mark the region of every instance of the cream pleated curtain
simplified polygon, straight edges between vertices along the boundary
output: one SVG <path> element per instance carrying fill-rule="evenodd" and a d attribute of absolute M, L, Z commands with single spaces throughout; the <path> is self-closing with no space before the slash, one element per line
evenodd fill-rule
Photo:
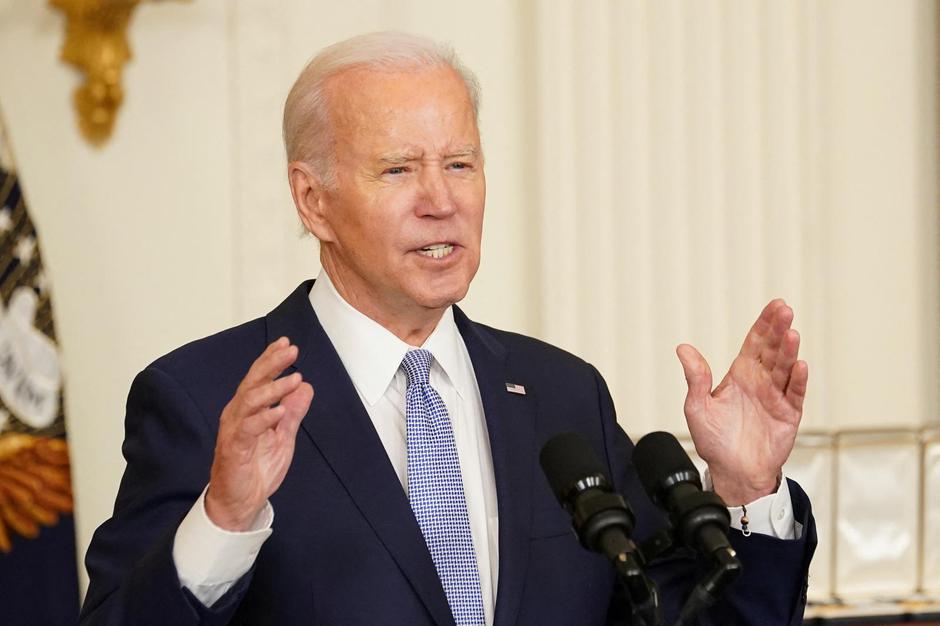
<path fill-rule="evenodd" d="M 768 300 L 780 295 L 794 306 L 812 376 L 805 426 L 812 429 L 919 424 L 936 417 L 937 212 L 936 158 L 936 110 L 931 102 L 936 84 L 936 14 L 929 2 L 722 2 L 534 2 L 536 33 L 541 333 L 594 360 L 610 382 L 628 430 L 638 433 L 657 427 L 681 428 L 682 374 L 672 350 L 682 340 L 701 348 L 719 377 L 725 372 L 752 320 Z"/>
<path fill-rule="evenodd" d="M 811 598 L 898 598 L 937 586 L 936 464 L 934 447 L 921 461 L 922 441 L 916 429 L 937 421 L 937 251 L 937 8 L 928 2 L 534 2 L 539 226 L 540 332 L 594 362 L 608 379 L 624 427 L 635 436 L 661 427 L 683 433 L 684 379 L 672 349 L 683 340 L 697 345 L 710 360 L 717 382 L 730 364 L 751 321 L 766 301 L 781 295 L 794 307 L 812 377 L 801 441 L 786 470 L 811 493 L 821 540 L 811 574 Z"/>

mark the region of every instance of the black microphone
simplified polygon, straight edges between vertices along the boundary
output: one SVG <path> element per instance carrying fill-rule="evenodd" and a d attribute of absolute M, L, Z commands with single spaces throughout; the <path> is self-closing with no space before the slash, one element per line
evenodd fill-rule
<path fill-rule="evenodd" d="M 540 455 L 540 463 L 555 495 L 561 504 L 572 516 L 573 526 L 583 546 L 590 550 L 600 552 L 613 559 L 622 552 L 635 552 L 635 546 L 629 538 L 635 526 L 635 516 L 623 497 L 613 491 L 603 466 L 588 443 L 577 433 L 563 433 L 554 437 L 543 446 Z"/>
<path fill-rule="evenodd" d="M 640 439 L 634 450 L 633 461 L 643 487 L 654 503 L 667 511 L 674 526 L 683 543 L 708 555 L 731 546 L 726 536 L 730 526 L 730 516 L 724 503 L 716 493 L 703 491 L 699 472 L 676 438 L 668 432 L 652 432 Z"/>
<path fill-rule="evenodd" d="M 628 596 L 634 616 L 642 624 L 657 625 L 662 622 L 656 587 L 646 576 L 642 569 L 643 557 L 630 537 L 635 525 L 634 513 L 622 496 L 614 491 L 601 463 L 588 443 L 577 433 L 562 433 L 554 437 L 543 446 L 539 460 L 553 492 L 563 507 L 571 514 L 573 527 L 582 545 L 587 549 L 604 554 L 612 561 Z"/>
<path fill-rule="evenodd" d="M 643 487 L 654 503 L 666 510 L 678 537 L 684 544 L 698 550 L 713 561 L 713 569 L 692 591 L 681 611 L 677 624 L 687 623 L 696 612 L 714 602 L 718 596 L 740 573 L 742 566 L 729 542 L 730 515 L 725 504 L 716 493 L 703 491 L 699 473 L 676 438 L 667 432 L 653 432 L 640 439 L 633 452 L 633 461 Z"/>

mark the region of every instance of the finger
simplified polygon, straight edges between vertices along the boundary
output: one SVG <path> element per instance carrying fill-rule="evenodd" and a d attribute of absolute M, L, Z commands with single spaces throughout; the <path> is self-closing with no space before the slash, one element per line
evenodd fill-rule
<path fill-rule="evenodd" d="M 298 386 L 295 390 L 282 399 L 281 405 L 285 407 L 289 415 L 298 422 L 305 416 L 309 409 L 314 393 L 313 387 L 308 383 L 304 382 Z"/>
<path fill-rule="evenodd" d="M 785 304 L 784 300 L 779 298 L 772 301 L 765 306 L 758 318 L 752 326 L 747 335 L 741 349 L 740 354 L 753 358 L 757 358 L 760 356 L 764 340 L 771 328 L 773 320 L 778 309 Z"/>
<path fill-rule="evenodd" d="M 254 386 L 271 380 L 297 359 L 298 348 L 290 344 L 284 337 L 273 343 L 253 362 L 241 384 L 240 389 Z"/>
<path fill-rule="evenodd" d="M 272 379 L 289 365 L 293 363 L 297 356 L 298 350 L 296 346 L 291 345 L 286 337 L 282 337 L 267 346 L 266 350 L 252 363 L 239 388 L 248 388 Z"/>
<path fill-rule="evenodd" d="M 792 368 L 798 357 L 800 338 L 798 331 L 789 328 L 786 332 L 780 347 L 778 355 L 775 359 L 774 365 L 771 375 L 774 386 L 782 392 L 786 390 Z"/>
<path fill-rule="evenodd" d="M 786 398 L 789 404 L 798 410 L 802 410 L 808 384 L 808 364 L 802 360 L 796 362 L 793 366 L 790 373 L 789 382 L 786 391 Z"/>
<path fill-rule="evenodd" d="M 302 381 L 302 376 L 298 371 L 286 376 L 282 377 L 259 386 L 245 390 L 240 395 L 240 408 L 247 416 L 280 402 L 282 398 L 292 392 Z"/>
<path fill-rule="evenodd" d="M 675 350 L 682 365 L 688 388 L 686 403 L 695 406 L 701 405 L 711 393 L 712 383 L 712 373 L 707 362 L 697 349 L 688 344 L 682 344 Z"/>
<path fill-rule="evenodd" d="M 266 431 L 277 426 L 278 422 L 282 420 L 287 411 L 283 405 L 279 405 L 274 407 L 270 407 L 246 418 L 240 423 L 240 433 L 243 437 L 256 438 Z"/>
<path fill-rule="evenodd" d="M 313 387 L 308 383 L 304 382 L 295 390 L 283 399 L 281 404 L 286 410 L 286 417 L 277 426 L 278 434 L 291 442 L 294 438 L 301 422 L 308 412 L 314 393 Z"/>
<path fill-rule="evenodd" d="M 777 308 L 775 315 L 771 323 L 769 330 L 765 335 L 763 344 L 759 358 L 760 363 L 768 370 L 772 370 L 775 365 L 778 358 L 782 342 L 788 331 L 793 319 L 793 311 L 788 305 L 784 305 Z"/>

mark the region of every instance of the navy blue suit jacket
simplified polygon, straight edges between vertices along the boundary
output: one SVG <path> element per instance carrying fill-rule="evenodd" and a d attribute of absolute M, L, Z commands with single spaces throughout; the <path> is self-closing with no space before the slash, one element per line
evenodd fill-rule
<path fill-rule="evenodd" d="M 183 347 L 158 360 L 137 375 L 128 398 L 124 452 L 127 462 L 112 518 L 97 529 L 85 560 L 91 581 L 80 619 L 87 624 L 301 624 L 442 626 L 454 624 L 439 579 L 401 485 L 355 389 L 310 306 L 308 280 L 269 315 Z M 499 515 L 499 569 L 495 617 L 496 626 L 599 625 L 628 622 L 617 611 L 614 573 L 604 558 L 581 549 L 539 468 L 538 453 L 545 440 L 562 431 L 577 431 L 593 444 L 638 515 L 635 537 L 644 538 L 665 523 L 644 494 L 631 464 L 632 443 L 616 423 L 612 402 L 603 379 L 590 364 L 540 341 L 473 323 L 457 309 L 454 316 L 470 354 L 482 397 L 493 456 Z M 300 348 L 294 369 L 313 385 L 316 394 L 298 435 L 292 465 L 280 489 L 270 498 L 275 512 L 272 535 L 263 546 L 252 570 L 212 607 L 204 608 L 179 582 L 171 555 L 175 530 L 208 481 L 219 415 L 251 363 L 268 343 L 285 335 Z M 747 568 L 728 596 L 700 618 L 702 623 L 800 624 L 808 568 L 816 538 L 807 499 L 798 486 L 790 484 L 796 517 L 805 527 L 801 539 L 792 542 L 734 532 L 733 542 Z M 701 576 L 703 564 L 688 552 L 680 551 L 650 569 L 659 584 L 670 624 L 689 588 Z M 525 386 L 525 396 L 506 392 L 506 381 Z"/>

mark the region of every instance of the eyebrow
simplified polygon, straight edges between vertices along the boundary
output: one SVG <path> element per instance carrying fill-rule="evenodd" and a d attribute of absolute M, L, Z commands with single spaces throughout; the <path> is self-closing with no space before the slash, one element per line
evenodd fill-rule
<path fill-rule="evenodd" d="M 423 157 L 417 152 L 406 151 L 382 155 L 377 159 L 381 164 L 398 165 L 420 160 Z M 477 157 L 479 154 L 479 150 L 471 145 L 465 147 L 461 147 L 452 152 L 445 154 L 443 158 L 448 159 L 464 157 Z"/>
<path fill-rule="evenodd" d="M 456 151 L 446 154 L 444 158 L 446 159 L 458 157 L 476 157 L 479 155 L 479 151 L 477 148 L 470 146 L 461 148 Z"/>
<path fill-rule="evenodd" d="M 416 153 L 410 152 L 403 152 L 399 153 L 393 153 L 380 156 L 378 160 L 384 164 L 398 165 L 418 160 L 420 158 Z"/>

